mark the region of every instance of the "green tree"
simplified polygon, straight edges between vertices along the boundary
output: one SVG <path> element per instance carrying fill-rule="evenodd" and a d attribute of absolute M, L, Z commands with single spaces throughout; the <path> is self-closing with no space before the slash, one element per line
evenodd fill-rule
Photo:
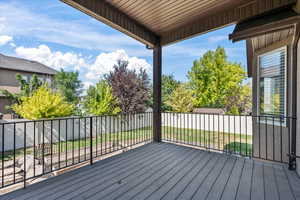
<path fill-rule="evenodd" d="M 169 100 L 165 103 L 172 108 L 172 111 L 177 112 L 190 112 L 193 110 L 195 99 L 193 95 L 193 91 L 186 87 L 186 85 L 182 84 L 176 88 L 172 93 L 169 98 Z"/>
<path fill-rule="evenodd" d="M 214 51 L 209 51 L 204 54 L 199 60 L 195 60 L 191 69 L 188 73 L 188 75 L 190 86 L 194 92 L 196 99 L 195 105 L 198 107 L 207 107 L 224 108 L 228 96 L 232 95 L 232 91 L 236 91 L 241 86 L 246 74 L 240 64 L 229 62 L 226 55 L 225 48 L 219 47 Z"/>
<path fill-rule="evenodd" d="M 64 98 L 60 93 L 52 91 L 47 85 L 42 85 L 30 95 L 21 97 L 21 104 L 15 104 L 11 107 L 16 113 L 24 118 L 32 120 L 39 119 L 50 118 L 70 116 L 74 110 L 74 105 L 66 102 Z"/>
<path fill-rule="evenodd" d="M 114 114 L 120 113 L 120 109 L 117 105 L 117 100 L 113 95 L 111 86 L 104 80 L 102 80 L 95 85 L 97 86 L 90 86 L 88 90 L 87 89 L 87 94 L 84 100 L 84 107 L 87 112 L 87 113 L 95 115 Z"/>
<path fill-rule="evenodd" d="M 61 70 L 61 71 L 56 74 L 54 78 L 54 87 L 58 89 L 58 91 L 60 91 L 67 101 L 76 105 L 79 103 L 79 98 L 80 94 L 82 91 L 82 85 L 80 80 L 79 79 L 79 73 L 77 72 L 67 72 L 62 69 Z"/>
<path fill-rule="evenodd" d="M 162 111 L 170 111 L 173 109 L 167 103 L 170 99 L 170 97 L 174 90 L 178 88 L 180 84 L 180 81 L 175 80 L 174 76 L 172 75 L 162 75 Z"/>
<path fill-rule="evenodd" d="M 226 96 L 225 103 L 225 109 L 227 113 L 232 114 L 247 114 L 251 113 L 252 109 L 252 95 L 251 88 L 247 83 L 246 85 L 242 85 L 239 87 L 234 88 L 230 93 L 230 94 Z"/>

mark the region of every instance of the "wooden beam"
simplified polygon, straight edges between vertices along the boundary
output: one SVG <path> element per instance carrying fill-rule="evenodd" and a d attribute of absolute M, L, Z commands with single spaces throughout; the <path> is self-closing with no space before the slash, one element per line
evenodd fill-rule
<path fill-rule="evenodd" d="M 247 20 L 236 25 L 235 29 L 232 34 L 229 35 L 229 39 L 233 41 L 234 42 L 247 39 L 265 34 L 272 33 L 284 30 L 293 28 L 295 23 L 298 23 L 300 20 L 300 15 L 296 14 L 291 8 L 289 9 L 279 10 L 276 12 L 272 12 L 262 16 Z"/>
<path fill-rule="evenodd" d="M 244 4 L 238 7 L 228 9 L 218 13 L 214 13 L 207 17 L 203 19 L 199 19 L 192 22 L 188 24 L 170 31 L 161 34 L 161 45 L 166 45 L 186 39 L 197 35 L 206 33 L 210 31 L 218 29 L 226 26 L 232 24 L 254 17 L 275 9 L 287 6 L 291 6 L 295 4 L 297 0 L 284 0 L 280 1 L 276 0 L 253 0 L 246 4 Z"/>
<path fill-rule="evenodd" d="M 247 57 L 247 71 L 248 77 L 252 77 L 253 62 L 254 58 L 255 60 L 254 55 L 252 41 L 251 39 L 247 39 L 246 41 Z"/>
<path fill-rule="evenodd" d="M 103 0 L 60 0 L 63 2 L 85 13 L 106 24 L 124 33 L 145 44 L 152 47 L 157 44 L 158 36 L 144 26 L 140 24 L 136 21 L 120 11 L 105 1 Z"/>
<path fill-rule="evenodd" d="M 162 49 L 160 45 L 158 45 L 154 47 L 153 52 L 153 105 L 154 103 L 153 110 L 153 134 L 154 141 L 159 142 L 161 142 L 161 93 L 161 86 L 162 66 Z"/>

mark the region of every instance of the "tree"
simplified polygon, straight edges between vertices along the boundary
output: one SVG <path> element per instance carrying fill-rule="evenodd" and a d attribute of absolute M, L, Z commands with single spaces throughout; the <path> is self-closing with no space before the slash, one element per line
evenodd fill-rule
<path fill-rule="evenodd" d="M 243 85 L 239 87 L 234 88 L 230 93 L 230 94 L 226 96 L 225 103 L 225 110 L 230 114 L 247 114 L 251 113 L 252 109 L 252 96 L 251 87 L 247 84 L 248 85 Z"/>
<path fill-rule="evenodd" d="M 183 84 L 182 84 L 176 88 L 172 93 L 169 98 L 169 100 L 165 103 L 172 108 L 172 111 L 177 112 L 190 112 L 193 110 L 194 104 L 195 99 L 193 95 L 193 91 L 192 91 Z"/>
<path fill-rule="evenodd" d="M 140 112 L 145 112 L 149 98 L 149 79 L 146 71 L 141 69 L 138 73 L 136 70 L 132 70 L 128 69 L 128 62 L 126 61 L 119 60 L 116 66 L 114 66 L 114 70 L 105 76 L 105 77 L 109 84 L 112 88 L 112 92 L 114 96 L 118 99 L 118 104 L 121 109 L 122 113 Z"/>
<path fill-rule="evenodd" d="M 25 96 L 21 97 L 21 104 L 15 104 L 11 107 L 15 112 L 24 118 L 32 120 L 48 118 L 63 117 L 73 114 L 74 109 L 74 105 L 66 102 L 64 98 L 60 93 L 52 91 L 47 85 L 42 85 L 29 96 Z"/>
<path fill-rule="evenodd" d="M 97 86 L 90 86 L 88 90 L 87 89 L 87 94 L 84 101 L 84 107 L 86 111 L 90 114 L 97 115 L 112 114 L 116 114 L 120 112 L 120 108 L 117 105 L 117 99 L 113 96 L 112 91 L 112 89 L 105 80 L 102 80 L 95 85 Z"/>
<path fill-rule="evenodd" d="M 199 60 L 194 61 L 192 69 L 188 73 L 189 83 L 195 94 L 196 98 L 195 106 L 199 107 L 218 107 L 224 108 L 228 96 L 232 95 L 232 91 L 238 90 L 241 86 L 246 74 L 240 64 L 233 63 L 228 61 L 224 48 L 219 47 L 214 51 L 209 51 L 202 56 Z"/>
<path fill-rule="evenodd" d="M 178 88 L 180 84 L 180 81 L 175 80 L 174 76 L 172 75 L 162 75 L 162 111 L 170 111 L 173 109 L 167 103 L 170 99 L 170 97 L 174 90 Z"/>
<path fill-rule="evenodd" d="M 65 97 L 66 101 L 67 101 L 76 105 L 79 103 L 79 96 L 82 91 L 81 89 L 82 87 L 81 81 L 79 79 L 79 73 L 77 72 L 67 72 L 62 69 L 61 70 L 61 71 L 56 74 L 54 78 L 54 84 L 55 88 L 57 88 L 59 92 L 61 92 L 64 97 Z"/>

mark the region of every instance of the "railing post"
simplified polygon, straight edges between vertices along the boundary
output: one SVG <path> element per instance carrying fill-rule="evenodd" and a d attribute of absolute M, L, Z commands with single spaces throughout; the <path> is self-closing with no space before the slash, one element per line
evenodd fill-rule
<path fill-rule="evenodd" d="M 161 142 L 161 85 L 162 65 L 162 49 L 160 45 L 158 45 L 154 47 L 153 52 L 153 105 L 154 103 L 153 112 L 153 138 L 155 142 Z"/>
<path fill-rule="evenodd" d="M 93 162 L 93 144 L 92 146 L 93 138 L 93 130 L 92 132 L 93 128 L 93 121 L 91 116 L 90 118 L 90 163 L 92 166 Z"/>

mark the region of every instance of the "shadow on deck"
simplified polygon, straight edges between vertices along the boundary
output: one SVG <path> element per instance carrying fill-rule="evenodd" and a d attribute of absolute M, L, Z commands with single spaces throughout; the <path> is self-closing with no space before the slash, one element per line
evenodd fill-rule
<path fill-rule="evenodd" d="M 300 199 L 300 180 L 294 171 L 289 171 L 286 165 L 282 164 L 259 161 L 207 151 L 166 143 L 151 143 L 138 148 L 95 163 L 91 166 L 86 166 L 64 174 L 27 187 L 26 189 L 21 189 L 3 196 L 0 199 L 41 199 L 45 200 L 56 199 L 64 200 L 71 199 L 99 199 L 103 200 L 124 199 L 124 200 L 133 199 L 139 200 L 146 199 L 168 199 L 172 200 L 177 199 L 224 199 L 228 200 L 235 199 L 264 199 L 268 200 L 285 199 Z"/>

